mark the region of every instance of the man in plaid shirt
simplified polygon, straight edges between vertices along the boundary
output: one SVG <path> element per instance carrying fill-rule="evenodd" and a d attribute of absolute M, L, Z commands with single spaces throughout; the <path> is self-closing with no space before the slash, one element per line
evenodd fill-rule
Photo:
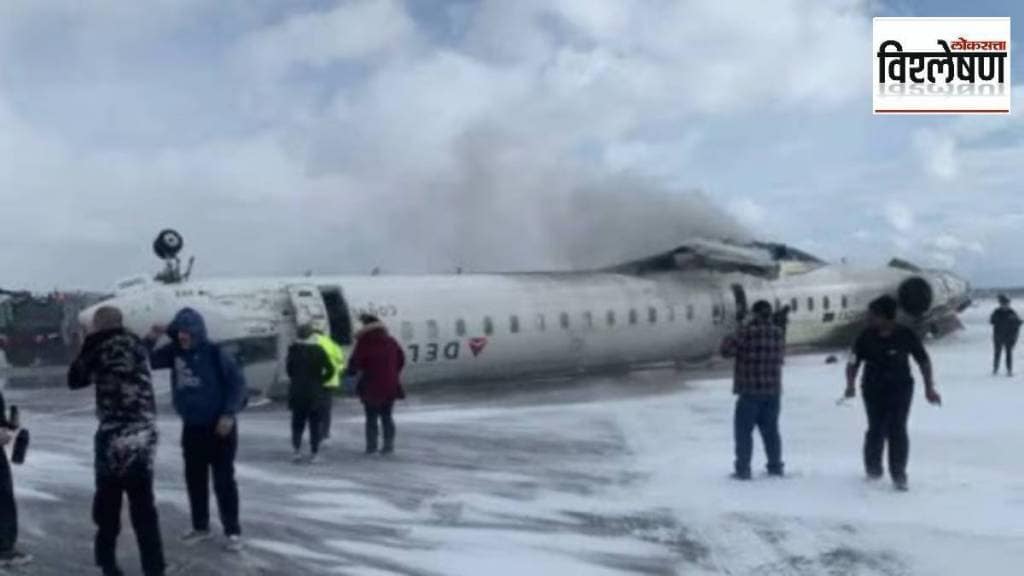
<path fill-rule="evenodd" d="M 782 477 L 784 467 L 781 457 L 782 445 L 778 424 L 782 384 L 782 367 L 785 349 L 785 337 L 783 331 L 772 320 L 772 306 L 766 301 L 760 300 L 752 306 L 753 318 L 749 324 L 740 327 L 735 336 L 728 338 L 723 344 L 723 356 L 735 357 L 733 393 L 737 395 L 734 420 L 735 450 L 735 468 L 734 477 L 741 480 L 751 479 L 751 461 L 753 449 L 753 430 L 756 426 L 760 431 L 768 461 L 767 468 L 769 475 Z"/>

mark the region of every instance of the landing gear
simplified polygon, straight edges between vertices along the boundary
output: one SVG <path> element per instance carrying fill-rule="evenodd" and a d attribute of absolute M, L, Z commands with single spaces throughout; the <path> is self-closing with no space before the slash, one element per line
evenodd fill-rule
<path fill-rule="evenodd" d="M 181 263 L 178 256 L 184 246 L 184 240 L 181 234 L 173 229 L 165 229 L 159 233 L 153 243 L 153 249 L 156 256 L 165 262 L 165 269 L 155 276 L 157 281 L 166 284 L 176 284 L 186 281 L 190 276 L 194 262 L 194 258 L 190 258 L 184 273 L 181 269 Z"/>

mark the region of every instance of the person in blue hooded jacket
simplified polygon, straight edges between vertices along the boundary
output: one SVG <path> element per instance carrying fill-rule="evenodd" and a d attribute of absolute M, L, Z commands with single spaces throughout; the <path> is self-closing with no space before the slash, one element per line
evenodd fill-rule
<path fill-rule="evenodd" d="M 208 339 L 204 320 L 200 313 L 189 307 L 178 312 L 168 327 L 155 326 L 147 338 L 152 369 L 170 369 L 173 404 L 183 423 L 182 444 L 187 490 L 191 507 L 192 529 L 183 536 L 182 541 L 192 544 L 209 539 L 211 535 L 209 524 L 209 480 L 211 471 L 220 517 L 229 550 L 238 551 L 241 547 L 241 530 L 239 520 L 239 498 L 234 466 L 238 443 L 237 414 L 243 406 L 246 388 L 242 372 L 233 358 Z M 157 349 L 156 343 L 165 333 L 171 341 Z"/>

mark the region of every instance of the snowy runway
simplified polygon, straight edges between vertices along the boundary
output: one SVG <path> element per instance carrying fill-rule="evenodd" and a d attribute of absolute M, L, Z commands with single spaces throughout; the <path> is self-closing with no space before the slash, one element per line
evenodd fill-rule
<path fill-rule="evenodd" d="M 361 421 L 351 400 L 338 405 L 334 443 L 326 449 L 324 463 L 312 467 L 290 465 L 286 414 L 280 410 L 251 410 L 243 416 L 239 473 L 248 550 L 238 557 L 220 552 L 212 542 L 188 550 L 174 540 L 188 525 L 177 439 L 179 424 L 164 410 L 157 491 L 169 559 L 187 574 L 412 574 L 707 574 L 850 575 L 1017 574 L 1024 563 L 1024 418 L 1024 380 L 989 377 L 989 347 L 983 309 L 970 311 L 967 331 L 930 346 L 945 407 L 929 408 L 918 391 L 911 423 L 911 493 L 898 495 L 887 484 L 863 481 L 859 455 L 864 419 L 859 402 L 836 406 L 843 385 L 842 364 L 825 365 L 821 354 L 790 358 L 786 368 L 782 426 L 789 479 L 736 483 L 727 478 L 731 465 L 732 398 L 726 378 L 647 374 L 620 380 L 601 379 L 555 391 L 483 392 L 433 394 L 399 410 L 399 454 L 391 460 L 361 456 Z M 21 507 L 23 544 L 39 558 L 27 574 L 89 574 L 92 530 L 90 521 L 92 416 L 86 409 L 92 392 L 11 390 L 8 401 L 22 405 L 34 438 L 28 465 L 15 471 Z M 128 524 L 119 549 L 128 574 L 139 573 Z M 754 466 L 763 464 L 758 446 Z"/>

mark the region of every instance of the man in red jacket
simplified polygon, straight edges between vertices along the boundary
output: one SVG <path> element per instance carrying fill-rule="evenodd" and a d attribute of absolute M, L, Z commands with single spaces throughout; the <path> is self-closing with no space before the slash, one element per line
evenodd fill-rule
<path fill-rule="evenodd" d="M 383 447 L 380 453 L 389 454 L 393 452 L 396 431 L 392 413 L 395 401 L 406 397 L 400 381 L 400 375 L 405 363 L 404 352 L 396 340 L 389 334 L 385 325 L 375 315 L 361 314 L 360 321 L 363 325 L 357 334 L 353 353 L 346 371 L 358 376 L 357 390 L 364 407 L 366 419 L 366 454 L 375 454 L 378 450 L 379 427 L 383 428 Z"/>

